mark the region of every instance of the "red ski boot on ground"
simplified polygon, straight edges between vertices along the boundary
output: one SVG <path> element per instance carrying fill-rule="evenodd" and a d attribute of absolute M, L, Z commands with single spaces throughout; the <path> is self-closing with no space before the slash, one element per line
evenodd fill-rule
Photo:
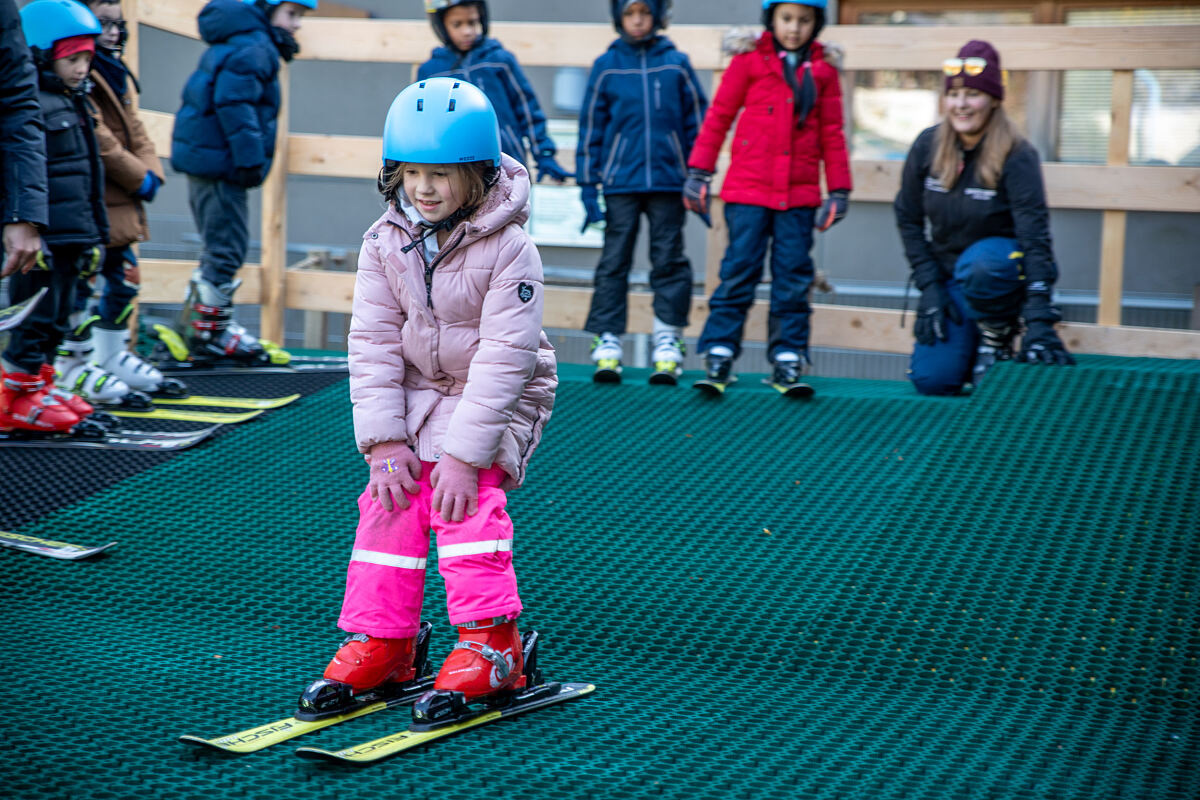
<path fill-rule="evenodd" d="M 4 372 L 3 385 L 0 389 L 0 430 L 22 430 L 46 433 L 67 432 L 80 423 L 80 417 L 70 407 L 48 392 L 46 382 L 39 376 L 18 372 Z"/>
<path fill-rule="evenodd" d="M 326 679 L 350 685 L 355 691 L 363 691 L 388 683 L 399 683 L 411 680 L 415 677 L 414 660 L 414 647 L 415 637 L 400 639 L 377 638 L 362 634 L 353 634 L 345 640 L 326 669 L 324 675 Z"/>
<path fill-rule="evenodd" d="M 434 690 L 460 692 L 467 702 L 503 691 L 525 688 L 526 680 L 524 673 L 522 642 L 515 620 L 499 617 L 471 622 L 458 626 L 459 640 L 442 666 L 435 680 Z"/>
<path fill-rule="evenodd" d="M 46 393 L 66 406 L 81 420 L 86 419 L 94 412 L 94 407 L 78 395 L 56 385 L 55 380 L 56 374 L 53 364 L 43 363 L 39 373 L 39 379 L 44 382 Z"/>

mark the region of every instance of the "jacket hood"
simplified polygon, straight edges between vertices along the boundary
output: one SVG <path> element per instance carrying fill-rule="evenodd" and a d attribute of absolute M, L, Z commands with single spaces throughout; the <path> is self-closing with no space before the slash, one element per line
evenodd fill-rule
<path fill-rule="evenodd" d="M 529 174 L 526 168 L 508 154 L 502 154 L 499 178 L 477 211 L 468 219 L 458 224 L 465 229 L 464 237 L 459 246 L 484 238 L 500 230 L 511 222 L 522 227 L 529 218 L 531 186 Z M 394 204 L 390 204 L 386 216 L 387 220 L 409 232 L 415 238 L 421 234 L 419 223 L 413 220 Z"/>
<path fill-rule="evenodd" d="M 773 35 L 757 27 L 743 26 L 728 29 L 722 37 L 722 51 L 725 55 L 734 56 L 752 52 L 757 49 L 769 53 L 774 52 Z M 810 46 L 811 58 L 824 60 L 840 69 L 844 52 L 840 45 L 813 41 Z"/>
<path fill-rule="evenodd" d="M 198 18 L 199 31 L 203 40 L 209 45 L 224 42 L 237 35 L 259 31 L 269 35 L 270 31 L 269 21 L 259 9 L 254 6 L 235 0 L 212 0 L 203 9 Z"/>

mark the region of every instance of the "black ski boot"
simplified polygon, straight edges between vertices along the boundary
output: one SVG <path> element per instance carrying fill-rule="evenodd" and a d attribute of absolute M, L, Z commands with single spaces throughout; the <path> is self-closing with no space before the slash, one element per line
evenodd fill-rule
<path fill-rule="evenodd" d="M 733 354 L 715 353 L 710 351 L 704 355 L 704 361 L 706 374 L 704 378 L 695 382 L 694 387 L 700 390 L 705 394 L 711 396 L 718 396 L 724 393 L 728 385 L 736 381 L 736 377 L 732 375 Z"/>
<path fill-rule="evenodd" d="M 978 320 L 977 325 L 980 332 L 980 339 L 972 372 L 973 383 L 977 385 L 996 362 L 1011 360 L 1013 356 L 1012 343 L 1018 330 L 1014 320 Z"/>
<path fill-rule="evenodd" d="M 238 279 L 222 285 L 215 285 L 203 277 L 198 270 L 193 274 L 189 287 L 189 292 L 182 311 L 180 328 L 186 338 L 187 350 L 192 360 L 202 362 L 229 360 L 248 365 L 269 365 L 273 360 L 267 348 L 233 318 L 232 296 L 241 283 Z"/>
<path fill-rule="evenodd" d="M 815 392 L 810 385 L 802 381 L 806 360 L 802 355 L 794 358 L 782 357 L 777 357 L 773 364 L 773 370 L 771 379 L 768 383 L 786 397 L 811 397 Z"/>

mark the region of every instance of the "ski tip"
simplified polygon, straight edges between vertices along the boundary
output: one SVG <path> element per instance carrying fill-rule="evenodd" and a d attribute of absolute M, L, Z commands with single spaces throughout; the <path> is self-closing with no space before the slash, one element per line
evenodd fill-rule
<path fill-rule="evenodd" d="M 302 746 L 295 749 L 295 755 L 305 760 L 332 763 L 354 764 L 359 763 L 349 759 L 345 759 L 336 752 L 314 747 L 306 747 Z"/>
<path fill-rule="evenodd" d="M 177 741 L 186 745 L 210 752 L 215 752 L 230 753 L 234 751 L 220 745 L 215 741 L 199 736 L 187 734 L 177 736 Z"/>

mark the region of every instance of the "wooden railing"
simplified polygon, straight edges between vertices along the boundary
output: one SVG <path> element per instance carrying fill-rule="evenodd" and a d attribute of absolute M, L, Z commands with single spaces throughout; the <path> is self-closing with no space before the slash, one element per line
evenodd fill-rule
<path fill-rule="evenodd" d="M 1044 164 L 1049 206 L 1103 211 L 1098 324 L 1063 323 L 1066 346 L 1078 352 L 1200 359 L 1200 331 L 1120 327 L 1126 213 L 1132 211 L 1200 212 L 1200 168 L 1128 166 L 1134 69 L 1200 69 L 1200 26 L 1106 28 L 1039 25 L 986 28 L 986 37 L 1003 53 L 1008 70 L 1112 70 L 1112 127 L 1107 165 Z M 243 267 L 239 303 L 261 303 L 263 336 L 282 341 L 284 308 L 348 313 L 353 299 L 353 272 L 286 269 L 287 176 L 292 175 L 375 178 L 380 162 L 380 138 L 291 133 L 280 125 L 275 166 L 262 188 L 262 264 Z M 423 63 L 434 41 L 426 22 L 307 18 L 299 36 L 302 60 Z M 845 48 L 844 70 L 900 69 L 937 71 L 946 53 L 956 51 L 971 30 L 960 27 L 922 27 L 916 37 L 913 28 L 839 25 L 828 27 L 822 37 Z M 494 23 L 491 32 L 527 66 L 587 66 L 612 42 L 612 26 L 599 24 Z M 911 331 L 899 328 L 899 311 L 818 304 L 813 325 L 813 345 L 901 353 L 911 351 Z M 196 16 L 204 0 L 124 0 L 130 27 L 127 61 L 137 66 L 139 24 L 197 38 Z M 669 34 L 699 70 L 714 70 L 714 88 L 727 62 L 719 47 L 725 26 L 674 25 Z M 175 303 L 182 295 L 194 262 L 144 260 L 142 301 Z M 853 160 L 856 202 L 891 202 L 899 185 L 900 162 Z M 545 324 L 549 328 L 582 329 L 591 293 L 588 289 L 547 286 Z M 712 293 L 726 238 L 718 201 L 706 255 L 706 292 Z M 169 156 L 172 114 L 141 111 L 161 156 Z M 653 321 L 649 293 L 634 292 L 630 304 L 630 332 L 649 332 Z M 690 335 L 697 335 L 707 310 L 705 297 L 694 297 Z M 759 302 L 752 311 L 747 332 L 765 331 L 766 306 Z M 279 119 L 288 120 L 288 69 L 281 71 L 282 103 Z M 568 169 L 573 154 L 559 153 Z M 719 187 L 724 161 L 713 186 Z"/>

